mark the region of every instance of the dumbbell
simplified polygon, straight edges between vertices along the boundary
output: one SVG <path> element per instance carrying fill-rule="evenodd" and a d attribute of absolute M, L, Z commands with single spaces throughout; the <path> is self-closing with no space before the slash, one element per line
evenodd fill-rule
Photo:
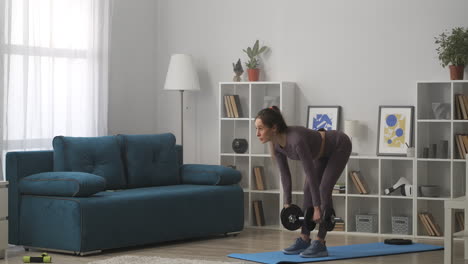
<path fill-rule="evenodd" d="M 306 209 L 305 216 L 301 209 L 296 205 L 292 204 L 287 208 L 283 208 L 281 212 L 281 220 L 282 224 L 286 229 L 291 230 L 295 230 L 299 229 L 304 221 L 307 227 L 310 231 L 314 230 L 317 224 L 312 220 L 314 209 L 311 207 Z M 339 218 L 336 218 L 335 212 L 333 208 L 325 210 L 322 215 L 321 224 L 325 226 L 327 231 L 330 231 L 334 229 L 336 222 Z"/>
<path fill-rule="evenodd" d="M 43 253 L 42 252 L 41 257 L 39 257 L 23 256 L 23 262 L 26 263 L 52 263 L 52 257 L 50 256 L 46 253 Z"/>

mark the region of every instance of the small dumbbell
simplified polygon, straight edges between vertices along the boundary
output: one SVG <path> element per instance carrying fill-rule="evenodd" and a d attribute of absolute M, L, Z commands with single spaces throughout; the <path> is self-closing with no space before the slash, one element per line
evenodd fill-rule
<path fill-rule="evenodd" d="M 41 257 L 39 257 L 23 256 L 23 262 L 26 263 L 50 263 L 52 262 L 52 258 L 47 253 L 43 253 L 42 252 Z"/>

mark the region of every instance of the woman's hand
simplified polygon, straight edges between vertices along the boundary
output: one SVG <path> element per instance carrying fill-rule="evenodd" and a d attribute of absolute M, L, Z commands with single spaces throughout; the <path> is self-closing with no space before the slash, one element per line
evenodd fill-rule
<path fill-rule="evenodd" d="M 317 223 L 320 223 L 321 221 L 321 212 L 320 207 L 314 207 L 313 221 Z"/>

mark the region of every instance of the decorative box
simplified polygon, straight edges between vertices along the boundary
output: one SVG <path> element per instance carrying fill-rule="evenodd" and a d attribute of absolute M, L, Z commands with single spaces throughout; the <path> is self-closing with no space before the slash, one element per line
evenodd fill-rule
<path fill-rule="evenodd" d="M 369 214 L 365 215 L 356 215 L 356 231 L 358 232 L 377 233 L 378 231 L 378 218 L 376 214 Z"/>

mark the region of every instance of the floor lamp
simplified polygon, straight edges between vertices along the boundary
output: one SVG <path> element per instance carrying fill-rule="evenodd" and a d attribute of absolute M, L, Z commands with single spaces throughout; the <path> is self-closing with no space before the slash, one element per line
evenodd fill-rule
<path fill-rule="evenodd" d="M 176 90 L 180 91 L 180 99 L 181 115 L 180 119 L 181 125 L 181 145 L 183 145 L 183 139 L 184 135 L 183 130 L 183 95 L 184 91 L 191 91 L 200 90 L 199 81 L 197 73 L 192 60 L 192 56 L 185 54 L 175 54 L 171 56 L 165 82 L 164 90 Z"/>

